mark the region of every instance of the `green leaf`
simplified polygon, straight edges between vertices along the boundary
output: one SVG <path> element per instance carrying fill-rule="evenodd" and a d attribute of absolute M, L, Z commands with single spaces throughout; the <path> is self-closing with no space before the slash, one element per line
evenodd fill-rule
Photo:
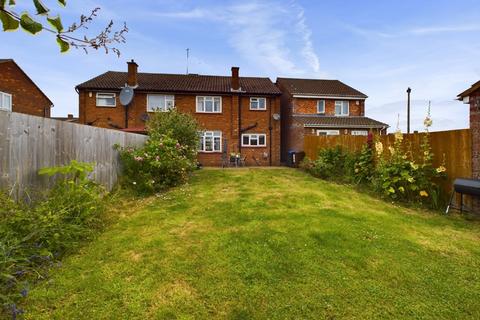
<path fill-rule="evenodd" d="M 33 0 L 36 10 L 37 10 L 37 14 L 42 15 L 46 15 L 49 11 L 49 9 L 40 1 L 42 0 Z"/>
<path fill-rule="evenodd" d="M 55 28 L 58 33 L 62 32 L 63 31 L 63 27 L 60 16 L 58 15 L 55 17 L 47 17 L 47 20 L 51 26 Z"/>
<path fill-rule="evenodd" d="M 58 0 L 58 1 L 61 5 L 65 7 L 66 5 L 66 0 Z"/>
<path fill-rule="evenodd" d="M 35 34 L 39 33 L 43 28 L 42 24 L 39 23 L 32 19 L 29 14 L 25 12 L 21 16 L 20 24 L 23 29 L 28 32 L 34 35 Z"/>
<path fill-rule="evenodd" d="M 5 12 L 1 11 L 0 12 L 0 19 L 2 23 L 4 32 L 5 31 L 13 31 L 18 29 L 19 25 L 19 21 L 15 19 L 11 16 Z"/>
<path fill-rule="evenodd" d="M 10 0 L 9 3 L 10 6 L 15 6 L 16 5 L 15 0 Z"/>

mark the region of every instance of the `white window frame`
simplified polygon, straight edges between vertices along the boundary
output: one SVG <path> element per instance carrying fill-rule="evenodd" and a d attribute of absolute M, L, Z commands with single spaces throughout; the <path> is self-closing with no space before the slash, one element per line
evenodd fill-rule
<path fill-rule="evenodd" d="M 222 132 L 220 131 L 200 131 L 199 133 L 200 139 L 198 148 L 198 152 L 205 153 L 221 153 L 222 151 Z M 207 137 L 211 139 L 212 146 L 212 150 L 206 150 L 207 141 Z M 219 149 L 215 150 L 215 138 L 219 138 Z"/>
<path fill-rule="evenodd" d="M 267 139 L 266 134 L 252 133 L 250 134 L 242 134 L 241 140 L 242 142 L 242 147 L 266 147 L 267 145 Z M 264 143 L 262 144 L 260 144 L 260 137 L 263 137 Z M 248 137 L 248 143 L 245 143 L 244 140 L 245 137 Z M 258 142 L 255 145 L 251 143 L 253 141 L 251 140 L 255 140 Z"/>
<path fill-rule="evenodd" d="M 352 130 L 351 133 L 351 135 L 356 136 L 368 136 L 368 130 Z"/>
<path fill-rule="evenodd" d="M 349 101 L 347 100 L 336 100 L 335 103 L 335 116 L 349 116 Z M 347 113 L 344 113 L 344 106 L 346 102 L 347 109 Z M 337 106 L 340 106 L 340 113 L 337 113 Z"/>
<path fill-rule="evenodd" d="M 320 130 L 316 130 L 316 135 L 319 136 L 336 136 L 340 135 L 340 130 L 322 130 L 318 129 Z M 321 135 L 320 133 L 326 133 Z"/>
<path fill-rule="evenodd" d="M 0 92 L 0 110 L 3 110 L 11 112 L 12 110 L 13 101 L 12 100 L 12 95 L 4 92 Z M 7 97 L 9 101 L 8 106 L 5 106 L 8 104 L 6 103 Z"/>
<path fill-rule="evenodd" d="M 222 97 L 220 96 L 197 96 L 196 99 L 196 112 L 199 113 L 222 113 Z M 207 100 L 212 102 L 212 111 L 206 111 L 205 104 Z M 215 100 L 218 99 L 219 101 L 219 110 L 215 112 Z M 201 107 L 198 106 L 202 105 L 201 106 Z"/>
<path fill-rule="evenodd" d="M 325 100 L 318 100 L 317 103 L 317 113 L 320 114 L 325 114 Z M 322 106 L 322 111 L 320 110 L 320 106 Z"/>
<path fill-rule="evenodd" d="M 259 111 L 266 111 L 267 109 L 267 103 L 266 98 L 262 97 L 251 97 L 250 100 L 250 110 Z M 260 101 L 263 101 L 263 108 L 260 107 Z M 256 107 L 252 106 L 256 103 Z"/>
<path fill-rule="evenodd" d="M 96 95 L 96 106 L 99 107 L 108 107 L 115 108 L 116 106 L 116 93 L 101 92 L 97 92 Z M 100 95 L 101 97 L 102 95 L 107 96 L 105 95 L 111 96 L 108 98 L 113 98 L 114 100 L 114 105 L 103 104 L 99 104 L 98 100 Z"/>
<path fill-rule="evenodd" d="M 175 97 L 174 95 L 160 94 L 148 94 L 147 97 L 147 112 L 165 112 L 174 108 L 175 106 Z M 159 107 L 153 108 L 150 105 L 150 100 L 154 97 L 160 97 L 163 99 L 163 103 L 164 107 L 162 108 Z M 170 105 L 168 104 L 171 103 Z"/>

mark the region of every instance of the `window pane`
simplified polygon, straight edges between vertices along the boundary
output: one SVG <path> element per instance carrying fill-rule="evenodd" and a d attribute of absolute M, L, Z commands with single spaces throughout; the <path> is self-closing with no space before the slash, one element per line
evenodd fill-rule
<path fill-rule="evenodd" d="M 98 93 L 97 96 L 97 106 L 115 106 L 115 95 L 113 94 Z"/>
<path fill-rule="evenodd" d="M 259 109 L 265 109 L 266 107 L 266 100 L 265 98 L 261 98 L 260 100 L 259 98 Z"/>
<path fill-rule="evenodd" d="M 202 112 L 204 111 L 204 101 L 203 97 L 198 97 L 197 100 L 197 111 Z"/>
<path fill-rule="evenodd" d="M 249 145 L 249 137 L 248 135 L 244 135 L 243 138 L 243 145 Z"/>
<path fill-rule="evenodd" d="M 205 101 L 205 112 L 213 112 L 213 103 L 212 99 L 210 99 L 206 98 Z"/>
<path fill-rule="evenodd" d="M 147 111 L 165 111 L 165 96 L 161 95 L 148 95 L 147 100 L 148 105 L 147 106 Z"/>
<path fill-rule="evenodd" d="M 199 151 L 203 151 L 204 147 L 204 139 L 203 135 L 201 135 L 199 141 L 198 149 Z"/>
<path fill-rule="evenodd" d="M 349 109 L 348 101 L 343 101 L 343 115 L 348 115 L 349 111 L 348 109 Z"/>
<path fill-rule="evenodd" d="M 251 102 L 251 109 L 258 109 L 258 101 L 256 99 L 252 99 Z"/>
<path fill-rule="evenodd" d="M 266 144 L 265 141 L 266 136 L 264 135 L 260 135 L 259 138 L 259 145 L 264 145 Z"/>
<path fill-rule="evenodd" d="M 250 144 L 253 146 L 257 146 L 258 144 L 258 136 L 256 135 L 251 135 L 250 138 Z"/>
<path fill-rule="evenodd" d="M 220 97 L 215 97 L 214 100 L 214 112 L 220 112 L 220 101 L 221 101 Z"/>
<path fill-rule="evenodd" d="M 203 151 L 213 151 L 213 141 L 211 136 L 207 136 L 203 139 L 205 139 L 205 150 Z"/>
<path fill-rule="evenodd" d="M 221 141 L 220 137 L 214 137 L 214 151 L 220 151 L 221 149 Z"/>

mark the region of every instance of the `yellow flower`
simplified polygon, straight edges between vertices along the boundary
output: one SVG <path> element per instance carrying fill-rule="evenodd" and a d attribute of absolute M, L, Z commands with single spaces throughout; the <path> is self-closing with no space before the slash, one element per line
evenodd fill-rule
<path fill-rule="evenodd" d="M 393 154 L 394 156 L 395 150 L 393 147 L 389 146 L 389 150 L 392 156 Z"/>
<path fill-rule="evenodd" d="M 421 192 L 419 193 L 421 197 L 428 197 L 428 193 L 426 191 L 422 190 L 423 191 L 419 191 Z"/>
<path fill-rule="evenodd" d="M 399 130 L 398 129 L 395 133 L 395 140 L 401 142 L 403 139 L 403 135 L 401 131 Z"/>
<path fill-rule="evenodd" d="M 383 152 L 383 146 L 382 142 L 376 142 L 375 144 L 375 148 L 378 155 L 381 155 Z"/>
<path fill-rule="evenodd" d="M 357 167 L 355 170 L 355 173 L 358 173 L 359 171 L 359 169 Z"/>
<path fill-rule="evenodd" d="M 441 166 L 437 168 L 436 171 L 437 173 L 441 173 L 446 171 L 446 168 L 443 166 Z"/>
<path fill-rule="evenodd" d="M 400 190 L 403 194 L 405 191 L 404 187 L 400 186 L 398 189 L 399 189 L 399 192 Z"/>
<path fill-rule="evenodd" d="M 417 170 L 418 169 L 418 165 L 413 162 L 410 162 L 410 165 L 413 170 Z"/>
<path fill-rule="evenodd" d="M 425 128 L 426 126 L 427 128 L 431 126 L 432 126 L 433 121 L 432 120 L 432 119 L 427 116 L 424 121 Z"/>

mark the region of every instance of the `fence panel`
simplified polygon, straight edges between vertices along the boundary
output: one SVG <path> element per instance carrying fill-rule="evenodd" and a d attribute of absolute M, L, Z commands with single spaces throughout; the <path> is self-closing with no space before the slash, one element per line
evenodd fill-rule
<path fill-rule="evenodd" d="M 456 130 L 433 132 L 429 134 L 430 144 L 434 156 L 433 164 L 438 167 L 444 163 L 447 169 L 448 179 L 441 185 L 446 192 L 450 192 L 453 181 L 455 178 L 472 176 L 471 155 L 471 133 L 470 129 L 464 129 L 460 130 Z M 304 143 L 304 149 L 306 156 L 312 159 L 316 159 L 319 151 L 322 149 L 332 147 L 339 145 L 345 150 L 352 152 L 359 151 L 366 142 L 366 137 L 344 135 L 342 136 L 305 136 Z M 411 134 L 404 134 L 404 140 L 411 145 L 411 150 L 414 155 L 418 155 L 421 149 L 421 144 L 425 133 L 415 133 Z M 379 136 L 376 138 L 384 144 L 384 152 L 388 152 L 388 147 L 394 144 L 394 133 L 387 135 Z"/>
<path fill-rule="evenodd" d="M 120 165 L 117 151 L 112 148 L 115 143 L 121 146 L 140 146 L 146 141 L 147 136 L 100 128 L 22 114 L 0 111 L 0 189 L 12 190 L 15 196 L 22 196 L 25 190 L 43 188 L 48 185 L 48 179 L 41 177 L 37 174 L 38 170 L 44 167 L 58 166 L 67 164 L 74 159 L 78 161 L 95 163 L 95 169 L 93 173 L 94 179 L 105 186 L 109 190 L 113 187 L 117 180 Z"/>

